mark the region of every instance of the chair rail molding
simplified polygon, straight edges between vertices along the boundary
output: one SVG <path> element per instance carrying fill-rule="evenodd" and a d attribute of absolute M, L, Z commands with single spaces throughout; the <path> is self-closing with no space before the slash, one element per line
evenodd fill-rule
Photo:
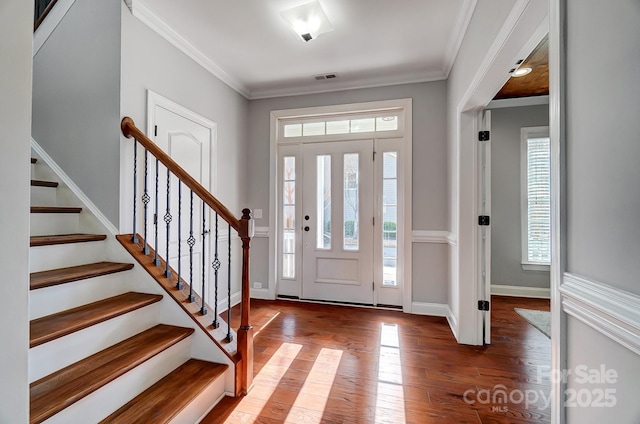
<path fill-rule="evenodd" d="M 564 273 L 563 282 L 560 288 L 563 310 L 569 315 L 577 319 L 623 346 L 640 355 L 640 296 L 575 274 Z"/>
<path fill-rule="evenodd" d="M 445 244 L 449 244 L 451 235 L 448 231 L 419 230 L 412 230 L 412 243 L 428 243 Z"/>

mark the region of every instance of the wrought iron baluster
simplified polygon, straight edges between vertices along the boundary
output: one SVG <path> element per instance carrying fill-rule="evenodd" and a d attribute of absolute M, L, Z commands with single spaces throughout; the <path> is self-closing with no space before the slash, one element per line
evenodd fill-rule
<path fill-rule="evenodd" d="M 212 266 L 214 270 L 214 319 L 212 324 L 215 329 L 219 328 L 218 305 L 218 272 L 221 265 L 218 254 L 218 241 L 219 237 L 218 220 L 218 215 L 216 212 L 215 219 L 215 244 L 214 261 L 212 262 Z"/>
<path fill-rule="evenodd" d="M 189 289 L 189 293 L 188 302 L 194 302 L 195 298 L 193 292 L 193 246 L 195 245 L 196 241 L 193 235 L 193 191 L 191 191 L 190 196 L 190 235 L 187 241 L 189 247 L 190 261 L 190 270 Z"/>
<path fill-rule="evenodd" d="M 155 266 L 160 266 L 160 259 L 158 255 L 158 247 L 159 243 L 158 230 L 158 225 L 159 203 L 158 199 L 159 185 L 159 161 L 156 157 L 155 178 L 155 208 L 154 219 L 155 239 L 155 243 L 154 262 Z"/>
<path fill-rule="evenodd" d="M 136 230 L 137 210 L 137 170 L 138 142 L 134 138 L 134 154 L 133 177 L 133 214 L 132 237 L 132 243 L 138 243 L 139 239 L 138 239 Z"/>
<path fill-rule="evenodd" d="M 164 220 L 166 224 L 166 246 L 165 269 L 165 278 L 171 278 L 171 272 L 169 264 L 170 233 L 170 224 L 172 220 L 172 216 L 170 212 L 170 180 L 171 176 L 170 171 L 167 167 L 167 180 L 166 203 L 166 212 L 164 216 Z"/>
<path fill-rule="evenodd" d="M 178 178 L 178 264 L 177 279 L 176 288 L 181 291 L 184 287 L 181 279 L 181 238 L 182 204 L 181 199 L 182 201 L 182 188 L 181 190 L 182 183 Z"/>
<path fill-rule="evenodd" d="M 229 224 L 228 229 L 228 288 L 227 286 L 228 292 L 228 298 L 227 319 L 228 329 L 227 334 L 226 341 L 230 343 L 233 339 L 231 332 L 231 306 L 232 308 L 231 301 L 231 224 Z"/>
<path fill-rule="evenodd" d="M 200 311 L 202 315 L 206 315 L 208 311 L 207 310 L 205 302 L 205 285 L 206 277 L 205 279 L 206 263 L 206 237 L 208 232 L 206 229 L 206 204 L 203 200 L 202 205 L 202 274 L 201 278 L 202 282 L 201 303 L 201 309 Z"/>
<path fill-rule="evenodd" d="M 145 148 L 145 159 L 144 164 L 145 168 L 144 175 L 144 192 L 142 197 L 142 201 L 144 205 L 144 230 L 143 228 L 144 236 L 144 240 L 143 253 L 148 256 L 149 252 L 149 249 L 147 237 L 148 223 L 148 204 L 150 200 L 150 197 L 148 193 L 148 152 Z"/>

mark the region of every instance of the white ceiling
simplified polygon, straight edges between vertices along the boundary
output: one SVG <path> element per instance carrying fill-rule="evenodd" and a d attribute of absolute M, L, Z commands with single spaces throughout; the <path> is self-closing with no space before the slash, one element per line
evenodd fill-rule
<path fill-rule="evenodd" d="M 335 30 L 306 43 L 298 39 L 280 15 L 280 11 L 309 2 L 309 0 L 130 0 L 135 15 L 247 98 L 261 98 L 445 79 L 449 73 L 477 0 L 319 0 Z M 316 81 L 314 75 L 337 72 L 338 78 L 332 80 Z"/>

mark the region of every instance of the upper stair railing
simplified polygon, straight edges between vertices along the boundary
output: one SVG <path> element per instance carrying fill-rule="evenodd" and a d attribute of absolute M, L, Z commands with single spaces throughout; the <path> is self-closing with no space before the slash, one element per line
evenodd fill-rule
<path fill-rule="evenodd" d="M 34 15 L 34 32 L 38 28 L 47 16 L 51 10 L 56 4 L 57 0 L 35 0 Z"/>
<path fill-rule="evenodd" d="M 208 209 L 214 213 L 214 253 L 212 254 L 214 309 L 210 327 L 217 330 L 221 325 L 218 312 L 218 280 L 222 256 L 218 248 L 220 235 L 219 218 L 227 223 L 227 279 L 227 315 L 226 320 L 227 330 L 225 342 L 230 343 L 233 339 L 231 319 L 231 283 L 232 229 L 237 233 L 242 242 L 241 301 L 241 314 L 240 325 L 237 332 L 236 395 L 245 395 L 251 386 L 253 377 L 253 331 L 250 322 L 250 301 L 249 262 L 250 240 L 253 236 L 254 224 L 249 209 L 243 209 L 243 215 L 239 220 L 225 206 L 140 130 L 128 116 L 121 121 L 122 132 L 128 138 L 134 138 L 133 201 L 133 228 L 131 239 L 132 243 L 139 243 L 143 255 L 152 255 L 154 267 L 162 267 L 162 276 L 175 282 L 175 289 L 182 290 L 188 288 L 187 302 L 195 302 L 200 299 L 200 318 L 208 314 L 206 303 L 206 252 L 208 248 L 205 239 L 210 232 L 207 228 Z M 193 275 L 194 261 L 193 251 L 198 233 L 202 240 L 201 265 L 201 281 L 196 282 Z M 144 163 L 143 192 L 138 200 L 138 142 L 144 149 Z M 178 269 L 170 268 L 170 238 L 173 233 L 177 242 L 177 252 L 173 252 Z M 182 260 L 182 245 L 184 241 L 189 248 L 188 272 L 183 277 Z M 165 259 L 159 258 L 159 220 L 163 221 Z M 160 184 L 159 180 L 160 162 L 166 169 L 166 194 L 159 194 Z M 155 158 L 155 178 L 149 178 L 149 154 Z M 187 211 L 183 211 L 182 187 L 189 189 Z M 183 236 L 183 212 L 188 219 L 189 237 L 185 240 Z M 172 179 L 177 185 L 177 199 L 170 200 Z M 172 226 L 173 216 L 172 204 L 177 203 L 177 225 Z M 147 235 L 148 229 L 154 232 L 154 246 L 152 250 Z M 144 236 L 140 236 L 136 231 L 138 223 L 142 225 Z M 143 203 L 142 217 L 138 216 L 138 201 Z M 152 220 L 148 220 L 151 201 L 154 207 Z M 161 196 L 165 210 L 159 211 L 159 200 Z M 200 215 L 201 222 L 194 223 L 194 215 Z M 195 291 L 201 282 L 201 291 L 196 298 Z M 194 207 L 194 196 L 199 199 L 198 204 Z"/>

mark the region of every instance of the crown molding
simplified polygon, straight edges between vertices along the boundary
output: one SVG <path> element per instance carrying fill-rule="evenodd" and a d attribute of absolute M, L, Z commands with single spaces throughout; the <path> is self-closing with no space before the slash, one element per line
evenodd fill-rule
<path fill-rule="evenodd" d="M 443 71 L 444 78 L 447 79 L 452 68 L 467 31 L 469 25 L 477 4 L 477 0 L 464 0 L 464 1 L 461 7 L 461 12 L 455 25 L 445 51 L 445 55 Z"/>
<path fill-rule="evenodd" d="M 126 0 L 126 3 L 133 15 L 197 63 L 223 82 L 246 98 L 250 98 L 250 90 L 241 82 L 229 74 L 190 41 L 177 32 L 150 10 L 143 0 Z"/>

